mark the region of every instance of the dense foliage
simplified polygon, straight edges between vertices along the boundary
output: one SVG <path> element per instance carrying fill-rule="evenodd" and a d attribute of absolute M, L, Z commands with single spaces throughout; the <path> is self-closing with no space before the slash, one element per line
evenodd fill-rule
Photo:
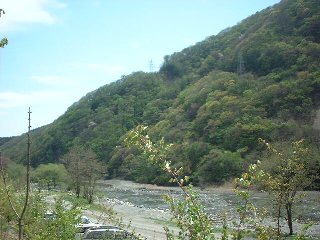
<path fill-rule="evenodd" d="M 268 168 L 262 169 L 260 160 L 255 164 L 250 164 L 248 168 L 248 172 L 243 173 L 240 178 L 235 179 L 235 187 L 234 191 L 239 200 L 237 208 L 237 215 L 229 224 L 227 218 L 227 212 L 224 212 L 221 236 L 219 239 L 223 240 L 232 239 L 236 240 L 247 239 L 246 235 L 251 235 L 250 239 L 258 239 L 262 240 L 275 239 L 286 239 L 286 234 L 283 230 L 280 221 L 284 218 L 288 225 L 290 237 L 294 235 L 293 226 L 294 217 L 293 212 L 293 207 L 297 202 L 298 194 L 301 200 L 304 196 L 303 192 L 298 192 L 311 184 L 316 175 L 313 170 L 314 166 L 308 164 L 308 159 L 312 157 L 310 150 L 304 144 L 303 140 L 293 142 L 291 148 L 278 150 L 265 140 L 259 139 L 265 145 L 271 156 L 277 159 L 275 165 Z M 181 196 L 179 197 L 169 194 L 164 195 L 164 200 L 170 205 L 171 219 L 179 229 L 178 233 L 171 232 L 168 227 L 165 227 L 167 238 L 171 240 L 180 239 L 200 240 L 204 239 L 208 240 L 217 239 L 215 228 L 217 224 L 205 208 L 197 192 L 189 182 L 190 178 L 182 175 L 183 168 L 177 168 L 171 165 L 172 163 L 168 158 L 169 150 L 175 145 L 166 143 L 163 139 L 154 143 L 146 133 L 147 127 L 140 125 L 128 132 L 124 139 L 124 145 L 130 147 L 137 147 L 148 160 L 148 161 L 170 175 L 170 182 L 175 184 L 181 189 Z M 253 189 L 257 190 L 259 188 L 268 192 L 272 197 L 272 201 L 268 202 L 272 209 L 276 211 L 277 227 L 269 221 L 264 221 L 266 217 L 272 215 L 270 211 L 263 207 L 258 207 L 253 203 L 255 198 L 252 198 Z M 295 239 L 300 240 L 307 239 L 305 232 L 312 224 L 308 224 L 294 237 L 289 239 Z M 283 214 L 285 209 L 286 214 Z"/>
<path fill-rule="evenodd" d="M 257 140 L 262 138 L 272 142 L 289 142 L 296 139 L 305 138 L 307 143 L 315 146 L 320 140 L 319 130 L 313 127 L 316 111 L 319 107 L 320 87 L 320 6 L 316 0 L 283 0 L 279 4 L 252 15 L 237 25 L 192 46 L 164 58 L 164 62 L 159 72 L 155 73 L 135 72 L 97 90 L 88 94 L 70 107 L 62 116 L 51 124 L 32 131 L 33 147 L 32 166 L 59 161 L 74 145 L 80 144 L 94 151 L 99 160 L 106 163 L 109 177 L 122 177 L 143 182 L 166 183 L 169 177 L 162 174 L 141 155 L 136 156 L 137 149 L 121 146 L 121 141 L 125 133 L 139 124 L 149 125 L 149 135 L 156 139 L 165 138 L 166 142 L 176 143 L 169 154 L 170 161 L 178 167 L 182 166 L 186 174 L 191 176 L 194 182 L 201 184 L 212 183 L 220 183 L 240 174 L 246 166 L 259 156 L 264 147 Z M 19 136 L 8 141 L 3 140 L 0 147 L 6 156 L 21 163 L 25 154 L 25 136 Z"/>

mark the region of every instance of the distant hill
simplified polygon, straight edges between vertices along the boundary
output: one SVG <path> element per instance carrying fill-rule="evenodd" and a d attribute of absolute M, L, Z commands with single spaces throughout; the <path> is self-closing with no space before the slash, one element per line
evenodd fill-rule
<path fill-rule="evenodd" d="M 14 137 L 3 137 L 1 138 L 0 139 L 0 146 L 9 141 Z"/>
<path fill-rule="evenodd" d="M 147 162 L 142 155 L 133 155 L 136 149 L 127 149 L 121 145 L 122 138 L 126 132 L 139 124 L 149 125 L 149 134 L 155 139 L 164 137 L 166 141 L 175 144 L 170 157 L 173 163 L 184 167 L 186 174 L 190 174 L 195 182 L 202 184 L 211 183 L 220 183 L 239 174 L 247 164 L 259 158 L 264 158 L 259 138 L 284 144 L 295 139 L 305 138 L 316 149 L 320 139 L 319 128 L 313 128 L 317 111 L 320 107 L 320 5 L 318 0 L 284 0 L 279 3 L 247 18 L 240 23 L 179 52 L 164 57 L 164 62 L 158 73 L 135 72 L 84 96 L 53 123 L 32 131 L 32 160 L 34 167 L 41 163 L 57 162 L 75 144 L 80 144 L 90 147 L 98 156 L 100 160 L 107 162 L 109 177 L 122 177 L 143 182 L 164 183 L 168 180 L 156 167 Z M 25 135 L 10 139 L 2 140 L 0 148 L 4 155 L 18 162 L 22 162 L 25 155 Z"/>

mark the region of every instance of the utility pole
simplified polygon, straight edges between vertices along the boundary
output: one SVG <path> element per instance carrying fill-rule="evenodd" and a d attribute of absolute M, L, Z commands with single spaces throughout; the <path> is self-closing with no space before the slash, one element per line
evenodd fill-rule
<path fill-rule="evenodd" d="M 27 142 L 27 160 L 26 187 L 25 201 L 24 204 L 22 211 L 18 219 L 19 231 L 19 240 L 21 240 L 23 237 L 23 224 L 22 222 L 27 208 L 29 199 L 30 191 L 30 168 L 31 164 L 30 155 L 30 150 L 31 142 L 30 138 L 31 124 L 31 111 L 29 106 L 28 117 L 28 123 Z"/>

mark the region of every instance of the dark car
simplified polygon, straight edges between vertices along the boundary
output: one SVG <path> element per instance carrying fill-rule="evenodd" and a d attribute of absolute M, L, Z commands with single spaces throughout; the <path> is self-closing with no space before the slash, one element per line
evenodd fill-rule
<path fill-rule="evenodd" d="M 82 238 L 84 240 L 95 240 L 99 239 L 102 240 L 106 239 L 115 240 L 131 240 L 129 239 L 136 240 L 140 239 L 134 236 L 130 233 L 124 230 L 117 227 L 111 226 L 100 226 L 100 227 L 88 229 L 85 232 Z"/>

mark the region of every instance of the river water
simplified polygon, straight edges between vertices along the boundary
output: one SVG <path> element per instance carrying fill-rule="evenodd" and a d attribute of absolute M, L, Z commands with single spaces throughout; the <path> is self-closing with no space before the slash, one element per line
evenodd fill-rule
<path fill-rule="evenodd" d="M 169 212 L 169 206 L 163 199 L 163 195 L 168 194 L 175 198 L 181 198 L 182 192 L 179 188 L 173 187 L 163 187 L 147 184 L 140 184 L 129 181 L 119 180 L 108 180 L 99 183 L 107 198 L 111 201 L 137 207 L 143 209 L 150 209 L 165 212 Z M 229 222 L 237 218 L 237 214 L 236 210 L 238 206 L 242 204 L 239 199 L 231 189 L 217 188 L 212 188 L 210 189 L 196 189 L 203 204 L 207 212 L 215 219 L 217 224 L 221 224 L 221 216 L 225 213 L 227 214 Z M 304 197 L 299 197 L 293 210 L 294 219 L 296 219 L 294 225 L 297 229 L 301 228 L 303 224 L 313 222 L 312 235 L 320 237 L 320 192 L 303 192 Z M 272 213 L 272 203 L 267 193 L 260 192 L 256 192 L 252 194 L 250 201 L 259 207 L 265 207 Z M 268 220 L 270 222 L 274 222 L 274 217 L 269 215 Z M 285 223 L 283 221 L 284 229 L 286 228 Z"/>

